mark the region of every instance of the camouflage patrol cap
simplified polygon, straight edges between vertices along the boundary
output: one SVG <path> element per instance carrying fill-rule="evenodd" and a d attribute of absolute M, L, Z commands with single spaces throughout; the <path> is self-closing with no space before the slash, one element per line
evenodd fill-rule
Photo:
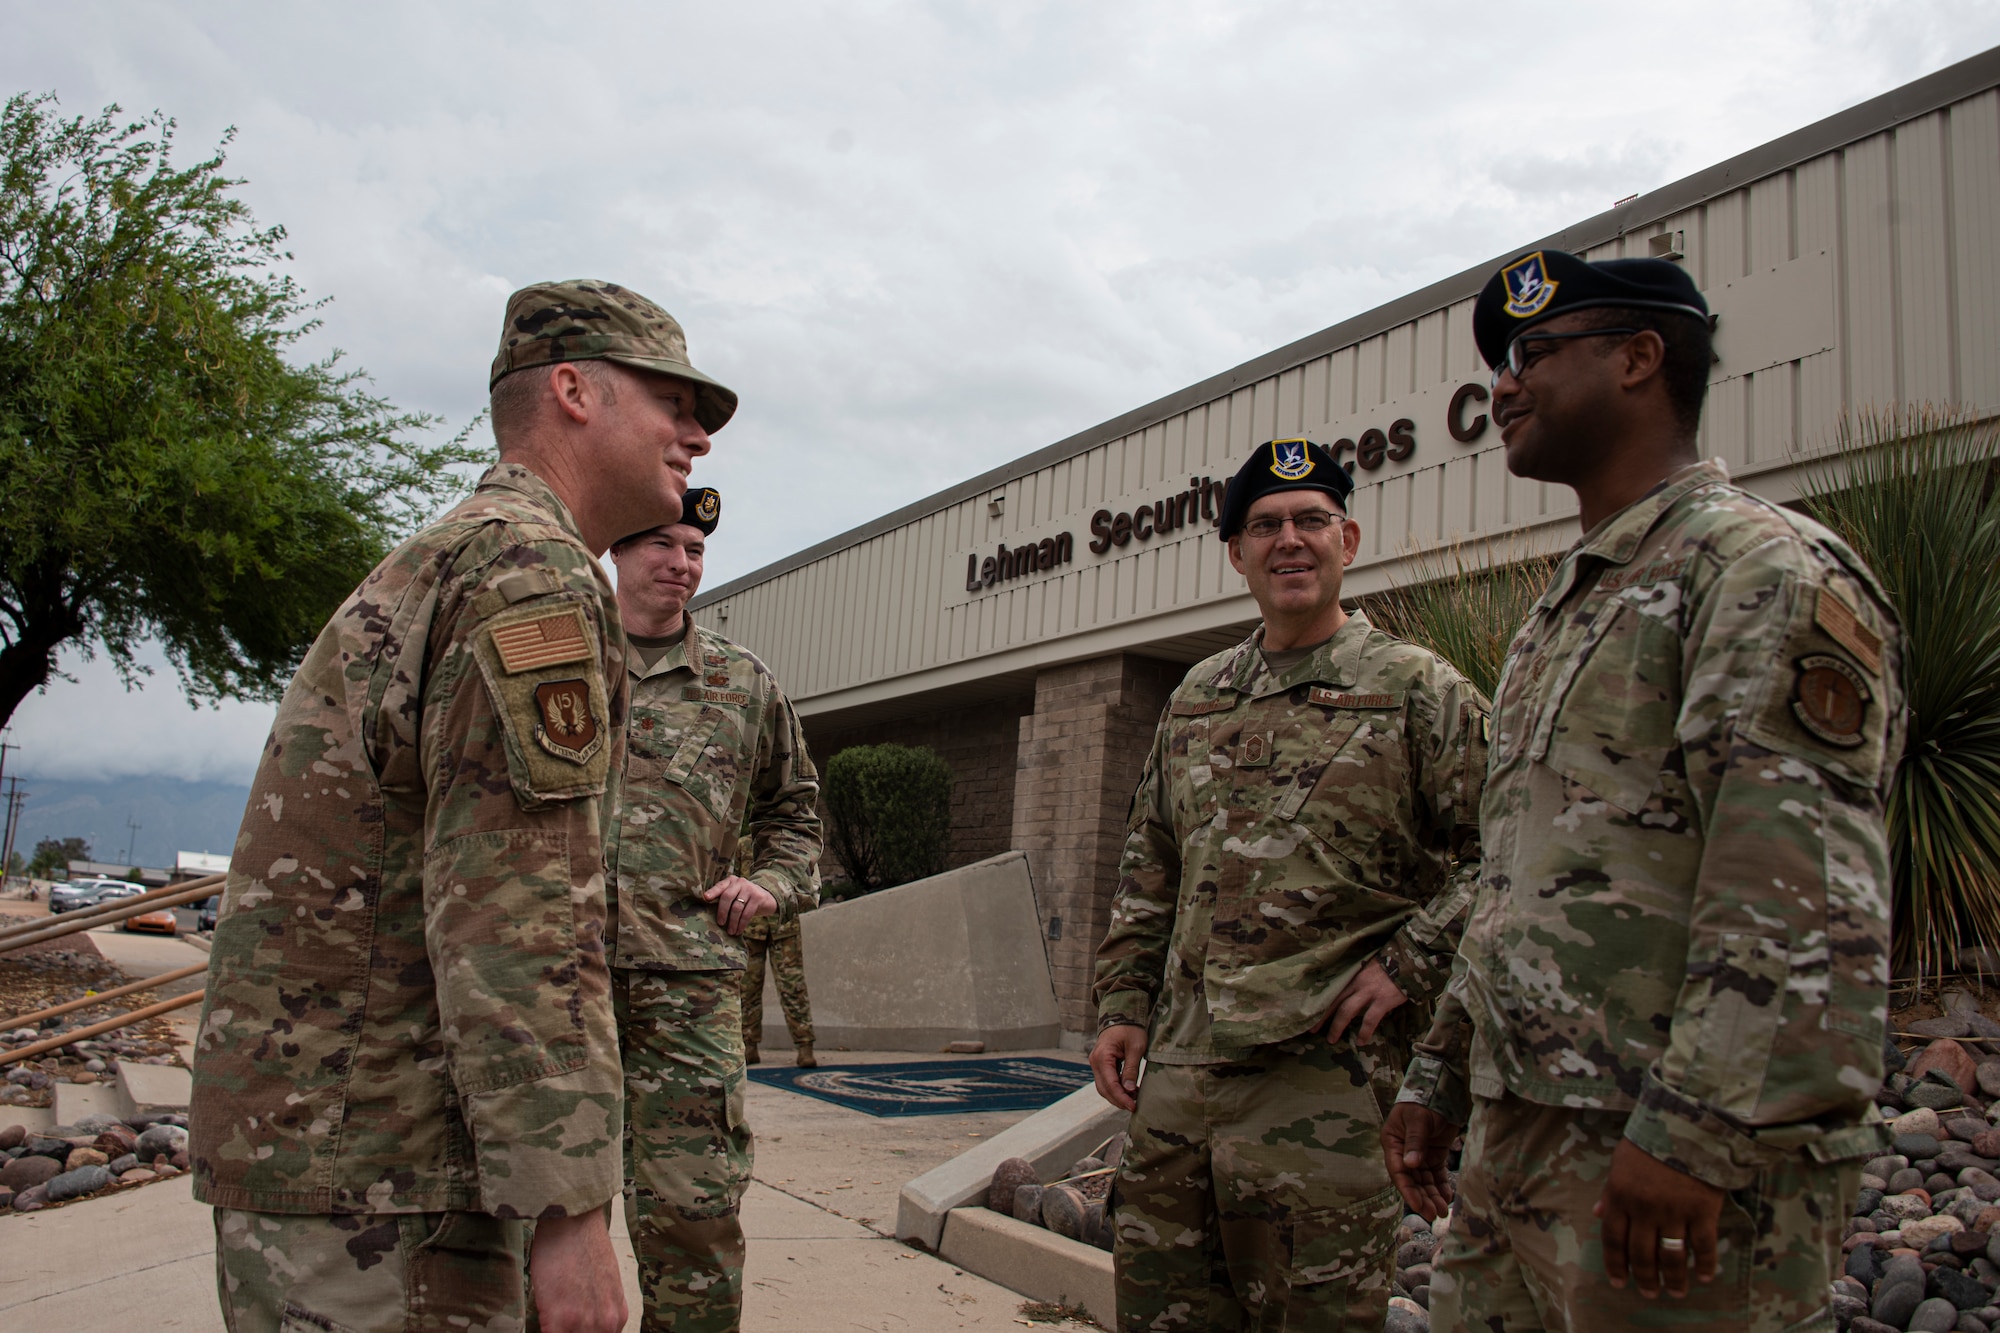
<path fill-rule="evenodd" d="M 517 291 L 508 300 L 500 346 L 489 375 L 489 388 L 510 373 L 533 367 L 600 358 L 640 370 L 671 374 L 698 385 L 696 418 L 707 432 L 717 431 L 732 418 L 738 404 L 737 394 L 690 365 L 683 328 L 669 313 L 643 296 L 614 284 L 593 279 L 532 284 Z"/>

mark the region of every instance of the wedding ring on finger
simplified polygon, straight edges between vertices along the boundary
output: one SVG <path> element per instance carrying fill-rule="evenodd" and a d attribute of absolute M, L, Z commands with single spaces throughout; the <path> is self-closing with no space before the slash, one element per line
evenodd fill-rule
<path fill-rule="evenodd" d="M 1685 1250 L 1686 1242 L 1684 1238 L 1670 1237 L 1661 1237 L 1658 1241 L 1659 1249 L 1669 1252 L 1680 1252 Z"/>

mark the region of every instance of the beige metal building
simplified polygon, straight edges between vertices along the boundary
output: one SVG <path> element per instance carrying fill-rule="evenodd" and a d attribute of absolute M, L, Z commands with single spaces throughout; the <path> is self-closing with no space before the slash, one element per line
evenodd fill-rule
<path fill-rule="evenodd" d="M 1511 477 L 1484 411 L 1488 374 L 1471 339 L 1472 300 L 1501 261 L 1545 245 L 1597 258 L 1656 255 L 1687 265 L 1718 314 L 1718 354 L 1701 443 L 1750 487 L 1781 502 L 1796 497 L 1799 455 L 1828 445 L 1847 411 L 1918 401 L 2000 411 L 2000 49 L 1992 50 L 1137 409 L 701 595 L 698 617 L 764 656 L 797 702 L 820 761 L 850 744 L 891 740 L 932 745 L 954 765 L 954 863 L 1017 847 L 1030 857 L 1068 1035 L 1092 1028 L 1088 989 L 1092 950 L 1104 931 L 1128 803 L 1160 708 L 1187 665 L 1242 638 L 1255 624 L 1255 608 L 1212 531 L 1219 487 L 1258 441 L 1305 433 L 1353 464 L 1364 545 L 1345 586 L 1363 596 L 1407 575 L 1410 550 L 1456 538 L 1560 549 L 1578 536 L 1570 492 Z"/>

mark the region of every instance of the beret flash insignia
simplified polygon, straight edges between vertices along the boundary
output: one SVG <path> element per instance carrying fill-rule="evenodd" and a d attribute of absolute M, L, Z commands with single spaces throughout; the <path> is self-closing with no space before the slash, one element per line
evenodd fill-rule
<path fill-rule="evenodd" d="M 703 522 L 714 522 L 719 514 L 719 493 L 710 488 L 695 507 L 696 516 Z"/>
<path fill-rule="evenodd" d="M 1523 257 L 1501 271 L 1508 295 L 1503 307 L 1507 314 L 1519 319 L 1529 318 L 1543 310 L 1555 296 L 1559 283 L 1548 277 L 1542 252 L 1538 251 Z"/>
<path fill-rule="evenodd" d="M 1270 471 L 1279 478 L 1289 481 L 1301 480 L 1313 471 L 1314 465 L 1307 448 L 1307 441 L 1301 437 L 1297 439 L 1277 440 L 1272 442 L 1273 456 Z"/>

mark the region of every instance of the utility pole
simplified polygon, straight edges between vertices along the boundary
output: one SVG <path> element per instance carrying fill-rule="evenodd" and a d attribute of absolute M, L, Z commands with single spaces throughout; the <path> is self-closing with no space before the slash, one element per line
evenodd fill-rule
<path fill-rule="evenodd" d="M 130 832 L 126 862 L 127 867 L 135 866 L 136 862 L 132 860 L 136 843 L 136 834 L 142 826 L 137 824 L 133 819 L 129 809 L 127 825 Z"/>
<path fill-rule="evenodd" d="M 21 791 L 19 777 L 14 777 L 7 795 L 7 810 L 5 818 L 4 840 L 0 842 L 0 882 L 4 882 L 5 875 L 11 872 L 19 818 L 28 793 Z"/>

